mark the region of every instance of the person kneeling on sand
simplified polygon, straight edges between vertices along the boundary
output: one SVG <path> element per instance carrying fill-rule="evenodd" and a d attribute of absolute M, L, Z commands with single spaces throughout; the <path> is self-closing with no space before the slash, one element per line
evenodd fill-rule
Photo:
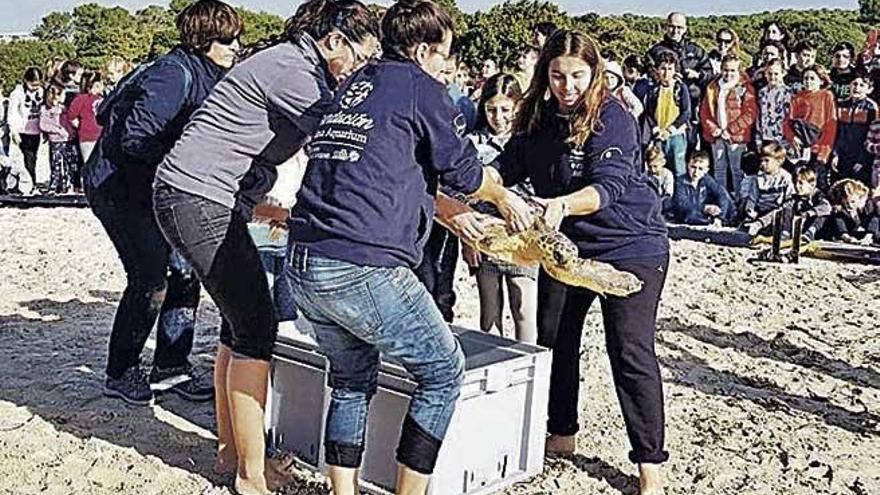
<path fill-rule="evenodd" d="M 418 494 L 425 492 L 458 398 L 464 371 L 463 351 L 427 290 L 413 273 L 432 225 L 438 183 L 462 193 L 494 203 L 516 231 L 529 227 L 530 211 L 524 201 L 501 187 L 483 167 L 476 150 L 464 136 L 465 122 L 438 79 L 449 53 L 453 35 L 453 21 L 438 5 L 426 0 L 402 0 L 390 7 L 382 22 L 383 58 L 356 72 L 338 91 L 335 101 L 338 112 L 326 115 L 309 148 L 310 162 L 289 223 L 293 244 L 292 275 L 295 305 L 313 327 L 321 350 L 328 358 L 332 391 L 323 439 L 333 494 L 357 495 L 359 469 L 364 451 L 365 426 L 371 397 L 376 393 L 380 354 L 402 364 L 417 382 L 402 429 L 397 450 L 397 493 Z M 455 217 L 460 220 L 478 218 L 478 214 Z"/>

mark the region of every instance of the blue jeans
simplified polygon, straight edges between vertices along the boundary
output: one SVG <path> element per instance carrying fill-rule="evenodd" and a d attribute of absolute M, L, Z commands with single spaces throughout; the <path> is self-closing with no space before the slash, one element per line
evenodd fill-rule
<path fill-rule="evenodd" d="M 686 155 L 688 143 L 685 134 L 681 134 L 671 136 L 666 140 L 661 142 L 661 149 L 666 159 L 667 167 L 671 169 L 676 177 L 686 173 Z"/>
<path fill-rule="evenodd" d="M 713 159 L 713 165 L 714 177 L 717 183 L 730 192 L 734 200 L 739 199 L 743 175 L 741 164 L 742 157 L 746 149 L 746 145 L 728 142 L 719 138 L 718 140 L 711 144 Z M 731 181 L 730 186 L 727 178 L 728 174 L 728 170 L 730 170 Z"/>
<path fill-rule="evenodd" d="M 292 289 L 289 278 L 284 275 L 290 263 L 290 254 L 286 230 L 281 237 L 275 240 L 268 239 L 270 228 L 268 224 L 250 223 L 247 228 L 258 250 L 269 286 L 275 307 L 277 320 L 281 322 L 295 320 L 297 316 L 293 300 Z"/>
<path fill-rule="evenodd" d="M 310 254 L 307 247 L 294 245 L 291 271 L 296 306 L 315 329 L 318 344 L 330 363 L 329 377 L 332 391 L 325 432 L 326 463 L 330 465 L 354 468 L 360 465 L 364 447 L 364 438 L 369 402 L 376 391 L 380 353 L 386 358 L 401 364 L 412 376 L 416 385 L 402 429 L 397 451 L 398 462 L 420 473 L 432 474 L 437 456 L 451 419 L 459 393 L 464 370 L 464 357 L 460 346 L 427 291 L 410 269 L 404 267 L 390 268 L 360 266 Z"/>

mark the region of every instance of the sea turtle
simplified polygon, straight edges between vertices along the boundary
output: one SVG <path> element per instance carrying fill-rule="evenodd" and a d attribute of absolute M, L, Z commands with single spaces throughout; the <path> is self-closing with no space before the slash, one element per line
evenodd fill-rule
<path fill-rule="evenodd" d="M 532 227 L 520 233 L 509 233 L 504 222 L 494 223 L 486 227 L 486 235 L 472 246 L 480 252 L 501 260 L 523 266 L 530 266 L 540 263 L 546 272 L 556 279 L 569 285 L 583 287 L 602 295 L 609 295 L 625 297 L 640 291 L 643 282 L 631 273 L 618 270 L 609 264 L 580 258 L 577 246 L 561 232 L 546 225 L 539 215 L 534 215 L 537 219 Z M 459 200 L 440 194 L 437 200 L 437 221 L 454 232 L 457 230 L 451 220 L 457 214 L 473 211 L 469 206 Z M 538 206 L 533 204 L 533 208 L 538 212 Z"/>

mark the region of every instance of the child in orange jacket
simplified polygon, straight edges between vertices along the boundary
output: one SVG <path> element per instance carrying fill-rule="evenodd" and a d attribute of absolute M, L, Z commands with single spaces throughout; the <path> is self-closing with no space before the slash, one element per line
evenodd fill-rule
<path fill-rule="evenodd" d="M 834 97 L 831 91 L 826 89 L 831 82 L 822 66 L 815 65 L 803 70 L 804 89 L 793 97 L 789 113 L 783 125 L 783 133 L 796 156 L 795 161 L 807 161 L 817 173 L 819 189 L 827 193 L 829 186 L 829 169 L 828 165 L 836 137 L 836 107 Z"/>

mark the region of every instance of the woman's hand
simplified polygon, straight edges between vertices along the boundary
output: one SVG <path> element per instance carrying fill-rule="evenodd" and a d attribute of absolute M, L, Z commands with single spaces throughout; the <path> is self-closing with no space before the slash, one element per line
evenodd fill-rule
<path fill-rule="evenodd" d="M 507 223 L 508 227 L 514 232 L 521 232 L 531 227 L 534 222 L 534 219 L 531 207 L 519 196 L 506 190 L 503 196 L 496 204 L 496 206 Z"/>
<path fill-rule="evenodd" d="M 469 212 L 460 213 L 454 216 L 450 219 L 453 229 L 466 243 L 474 244 L 485 237 L 487 227 L 494 224 L 503 224 L 503 221 L 492 216 L 474 211 L 467 211 Z"/>
<path fill-rule="evenodd" d="M 542 205 L 544 209 L 542 216 L 544 223 L 549 227 L 555 230 L 558 229 L 562 221 L 570 213 L 570 209 L 564 198 L 554 198 L 550 199 L 534 198 L 535 201 Z"/>

